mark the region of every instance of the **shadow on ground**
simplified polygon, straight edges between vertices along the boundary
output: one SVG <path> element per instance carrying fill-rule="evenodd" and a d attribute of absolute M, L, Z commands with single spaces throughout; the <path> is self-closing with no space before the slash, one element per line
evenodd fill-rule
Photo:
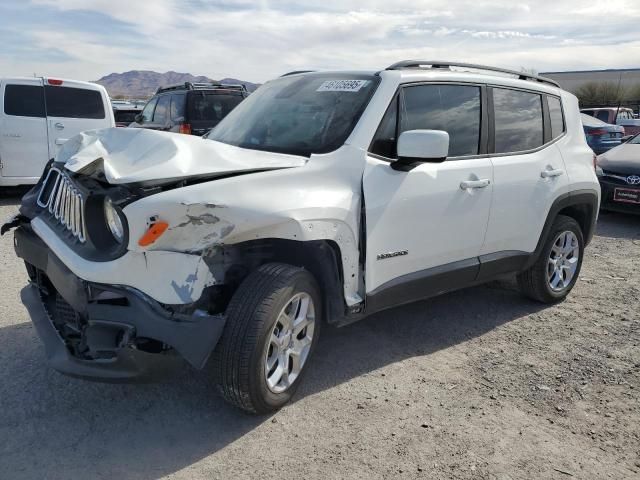
<path fill-rule="evenodd" d="M 596 235 L 609 238 L 626 239 L 636 240 L 640 245 L 640 215 L 635 215 L 612 212 L 601 212 L 599 218 L 596 231 Z M 640 205 L 638 210 L 640 213 Z"/>
<path fill-rule="evenodd" d="M 0 463 L 5 471 L 13 471 L 12 478 L 79 478 L 84 475 L 124 479 L 155 479 L 178 471 L 223 448 L 257 427 L 270 418 L 248 416 L 226 405 L 218 395 L 206 372 L 196 372 L 184 365 L 176 375 L 158 384 L 142 385 L 118 385 L 94 383 L 65 377 L 45 367 L 43 350 L 30 323 L 22 323 L 0 329 L 0 384 L 3 392 L 0 427 Z M 320 392 L 387 365 L 413 356 L 424 356 L 483 334 L 503 324 L 539 310 L 541 306 L 525 300 L 507 284 L 491 284 L 380 313 L 364 321 L 339 329 L 325 328 L 306 378 L 294 400 L 299 402 L 309 395 Z"/>

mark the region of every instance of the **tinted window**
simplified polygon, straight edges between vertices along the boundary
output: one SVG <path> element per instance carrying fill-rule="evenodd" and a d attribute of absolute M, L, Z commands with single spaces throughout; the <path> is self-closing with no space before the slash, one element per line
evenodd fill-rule
<path fill-rule="evenodd" d="M 159 97 L 155 111 L 153 117 L 153 123 L 158 124 L 166 124 L 169 112 L 169 108 L 171 97 L 170 95 L 165 95 L 160 97 Z"/>
<path fill-rule="evenodd" d="M 184 121 L 185 99 L 185 95 L 172 95 L 171 101 L 170 112 L 170 117 L 172 121 Z"/>
<path fill-rule="evenodd" d="M 25 85 L 7 85 L 5 89 L 4 104 L 4 111 L 7 115 L 31 117 L 45 117 L 44 96 L 44 92 L 43 87 L 39 86 Z"/>
<path fill-rule="evenodd" d="M 493 88 L 495 127 L 495 153 L 518 152 L 537 148 L 543 145 L 543 115 L 540 95 L 521 91 Z"/>
<path fill-rule="evenodd" d="M 554 139 L 558 137 L 563 134 L 565 130 L 563 114 L 560 98 L 548 96 L 547 99 L 550 114 L 551 124 L 552 138 Z"/>
<path fill-rule="evenodd" d="M 143 123 L 147 123 L 152 121 L 153 117 L 154 110 L 158 100 L 158 98 L 156 97 L 149 101 L 144 108 L 142 112 L 142 117 Z"/>
<path fill-rule="evenodd" d="M 391 104 L 384 116 L 373 140 L 370 151 L 375 154 L 390 158 L 395 158 L 397 155 L 396 149 L 397 143 L 397 124 L 398 98 L 396 97 Z"/>
<path fill-rule="evenodd" d="M 232 95 L 210 94 L 202 92 L 194 92 L 189 96 L 188 105 L 188 116 L 190 122 L 196 122 L 200 121 L 207 122 L 214 126 L 230 113 L 244 98 L 240 95 Z"/>
<path fill-rule="evenodd" d="M 401 116 L 401 131 L 420 129 L 442 130 L 448 132 L 450 139 L 449 156 L 477 155 L 479 151 L 481 112 L 480 87 L 452 85 L 421 85 L 404 88 L 404 110 Z"/>
<path fill-rule="evenodd" d="M 114 110 L 115 123 L 130 123 L 134 122 L 137 115 L 140 112 L 136 110 Z"/>
<path fill-rule="evenodd" d="M 209 133 L 205 138 L 245 148 L 308 156 L 315 153 L 328 153 L 342 146 L 354 128 L 379 82 L 379 76 L 364 74 L 311 73 L 278 78 L 266 83 L 244 100 Z"/>
<path fill-rule="evenodd" d="M 596 113 L 596 117 L 604 122 L 608 122 L 609 120 L 609 112 L 605 110 L 601 110 L 603 111 L 599 111 Z"/>
<path fill-rule="evenodd" d="M 105 119 L 105 112 L 102 97 L 99 91 L 77 88 L 54 86 L 45 85 L 46 106 L 48 116 L 57 117 L 74 118 L 101 119 Z"/>

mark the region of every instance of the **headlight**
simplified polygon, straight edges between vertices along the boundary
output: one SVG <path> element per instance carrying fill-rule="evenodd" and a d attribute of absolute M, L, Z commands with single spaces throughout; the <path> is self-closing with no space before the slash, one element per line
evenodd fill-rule
<path fill-rule="evenodd" d="M 114 238 L 118 243 L 122 243 L 124 239 L 124 228 L 121 217 L 116 208 L 113 204 L 110 198 L 105 197 L 104 204 L 104 212 L 107 225 L 110 231 Z"/>

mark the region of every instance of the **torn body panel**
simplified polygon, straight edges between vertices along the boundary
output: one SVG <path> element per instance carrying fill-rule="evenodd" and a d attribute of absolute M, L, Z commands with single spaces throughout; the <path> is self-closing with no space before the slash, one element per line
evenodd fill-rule
<path fill-rule="evenodd" d="M 361 167 L 353 156 L 365 158 L 363 152 L 347 145 L 331 154 L 313 156 L 303 168 L 284 169 L 222 179 L 166 191 L 141 199 L 127 206 L 124 211 L 129 223 L 130 235 L 129 250 L 139 252 L 182 252 L 208 259 L 220 254 L 220 247 L 231 246 L 258 240 L 278 239 L 302 242 L 322 240 L 334 242 L 339 249 L 342 270 L 344 301 L 348 307 L 361 303 L 364 291 L 360 269 L 359 235 L 361 191 Z M 138 240 L 144 233 L 151 219 L 166 222 L 169 226 L 163 235 L 147 247 L 138 246 Z M 339 165 L 341 175 L 335 175 Z M 218 274 L 210 276 L 219 280 Z"/>

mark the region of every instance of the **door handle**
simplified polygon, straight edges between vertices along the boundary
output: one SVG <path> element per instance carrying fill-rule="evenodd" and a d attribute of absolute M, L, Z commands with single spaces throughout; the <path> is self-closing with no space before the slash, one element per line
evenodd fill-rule
<path fill-rule="evenodd" d="M 490 185 L 490 180 L 488 179 L 481 179 L 479 180 L 469 180 L 463 181 L 460 183 L 460 187 L 462 190 L 473 189 L 484 188 Z"/>
<path fill-rule="evenodd" d="M 559 176 L 563 174 L 565 170 L 559 169 L 551 169 L 549 170 L 543 170 L 540 174 L 542 178 L 550 178 Z"/>
<path fill-rule="evenodd" d="M 59 122 L 58 122 L 54 124 L 54 127 L 58 130 L 63 130 L 65 128 L 63 123 Z"/>

